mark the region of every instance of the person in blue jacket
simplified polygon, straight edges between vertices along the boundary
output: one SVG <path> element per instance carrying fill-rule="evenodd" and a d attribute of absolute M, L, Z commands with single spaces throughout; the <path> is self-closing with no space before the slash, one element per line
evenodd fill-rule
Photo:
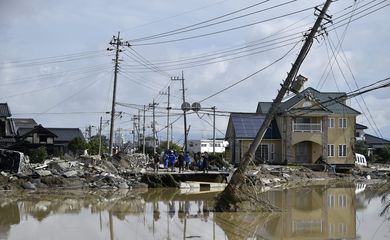
<path fill-rule="evenodd" d="M 175 153 L 171 150 L 168 156 L 169 164 L 171 167 L 171 171 L 174 172 L 174 165 L 177 157 L 176 157 Z"/>
<path fill-rule="evenodd" d="M 185 169 L 188 170 L 189 170 L 189 167 L 191 163 L 191 159 L 189 154 L 186 152 L 184 155 L 185 165 Z"/>
<path fill-rule="evenodd" d="M 164 163 L 164 167 L 168 172 L 168 166 L 169 160 L 170 150 L 166 150 L 163 157 Z"/>

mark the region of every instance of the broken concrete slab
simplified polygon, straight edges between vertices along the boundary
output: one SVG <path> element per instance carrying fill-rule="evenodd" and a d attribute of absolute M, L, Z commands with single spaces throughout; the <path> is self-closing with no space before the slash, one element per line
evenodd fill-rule
<path fill-rule="evenodd" d="M 128 189 L 129 187 L 127 183 L 123 182 L 121 182 L 117 187 L 120 189 Z"/>
<path fill-rule="evenodd" d="M 36 190 L 36 186 L 30 182 L 28 181 L 24 182 L 23 181 L 22 186 L 23 188 L 29 190 Z"/>
<path fill-rule="evenodd" d="M 35 173 L 41 177 L 50 176 L 52 175 L 52 172 L 49 170 L 36 170 Z"/>
<path fill-rule="evenodd" d="M 103 161 L 102 164 L 102 168 L 103 166 L 104 170 L 110 173 L 114 173 L 117 174 L 118 172 L 117 168 L 110 162 L 108 161 Z"/>
<path fill-rule="evenodd" d="M 49 168 L 54 169 L 59 172 L 64 172 L 68 170 L 70 166 L 71 165 L 67 162 L 63 161 L 54 161 L 49 164 Z"/>
<path fill-rule="evenodd" d="M 78 172 L 74 170 L 69 170 L 71 171 L 63 172 L 65 173 L 61 174 L 67 178 L 76 177 L 78 174 Z"/>
<path fill-rule="evenodd" d="M 24 154 L 21 152 L 3 149 L 0 149 L 0 170 L 13 172 L 16 173 L 21 171 L 21 167 L 23 163 L 24 158 Z"/>

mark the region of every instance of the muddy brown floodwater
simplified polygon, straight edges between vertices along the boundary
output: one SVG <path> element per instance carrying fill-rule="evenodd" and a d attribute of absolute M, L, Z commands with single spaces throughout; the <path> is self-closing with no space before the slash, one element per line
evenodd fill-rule
<path fill-rule="evenodd" d="M 212 213 L 215 193 L 209 192 L 182 192 L 176 189 L 155 189 L 132 191 L 70 191 L 0 192 L 0 239 L 149 239 L 390 239 L 390 221 L 385 219 L 390 216 L 379 216 L 383 206 L 380 196 L 369 187 L 350 185 L 321 185 L 294 189 L 277 189 L 265 193 L 261 196 L 282 210 L 276 213 L 266 214 L 256 212 Z"/>

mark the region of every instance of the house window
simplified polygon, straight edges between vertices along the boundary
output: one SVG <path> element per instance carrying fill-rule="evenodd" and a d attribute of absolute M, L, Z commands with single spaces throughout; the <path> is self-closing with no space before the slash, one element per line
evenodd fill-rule
<path fill-rule="evenodd" d="M 201 147 L 207 147 L 207 144 L 201 144 Z"/>
<path fill-rule="evenodd" d="M 347 148 L 346 144 L 340 144 L 342 145 L 338 145 L 338 154 L 339 152 L 338 156 L 341 157 L 346 157 L 347 155 Z"/>
<path fill-rule="evenodd" d="M 339 118 L 339 128 L 347 128 L 347 119 L 345 118 Z"/>
<path fill-rule="evenodd" d="M 275 158 L 275 145 L 273 144 L 261 144 L 258 148 L 256 152 L 256 159 L 262 161 L 273 161 Z"/>
<path fill-rule="evenodd" d="M 270 149 L 270 159 L 272 162 L 275 158 L 275 145 L 273 144 L 271 144 L 269 145 Z"/>
<path fill-rule="evenodd" d="M 339 232 L 342 234 L 340 235 L 345 235 L 347 232 L 347 225 L 344 223 L 340 223 L 339 226 Z"/>
<path fill-rule="evenodd" d="M 261 153 L 260 155 L 263 160 L 267 161 L 269 158 L 268 144 L 262 144 L 260 145 Z"/>
<path fill-rule="evenodd" d="M 328 206 L 329 208 L 333 208 L 335 205 L 335 198 L 333 194 L 329 194 L 328 197 Z"/>
<path fill-rule="evenodd" d="M 328 144 L 327 147 L 327 151 L 328 157 L 334 157 L 335 155 L 335 148 L 334 144 Z"/>
<path fill-rule="evenodd" d="M 340 208 L 346 208 L 347 206 L 347 196 L 345 194 L 341 194 L 338 196 L 339 200 L 338 198 L 338 203 Z"/>
<path fill-rule="evenodd" d="M 47 136 L 39 136 L 39 142 L 42 143 L 46 143 L 47 141 Z"/>
<path fill-rule="evenodd" d="M 333 118 L 329 118 L 328 121 L 328 128 L 334 128 L 335 126 L 335 119 Z"/>

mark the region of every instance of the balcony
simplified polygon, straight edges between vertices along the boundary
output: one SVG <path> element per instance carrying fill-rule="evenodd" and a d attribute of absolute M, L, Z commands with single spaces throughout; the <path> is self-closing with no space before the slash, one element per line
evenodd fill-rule
<path fill-rule="evenodd" d="M 310 133 L 317 132 L 322 132 L 322 123 L 293 123 L 293 132 L 306 132 Z"/>

